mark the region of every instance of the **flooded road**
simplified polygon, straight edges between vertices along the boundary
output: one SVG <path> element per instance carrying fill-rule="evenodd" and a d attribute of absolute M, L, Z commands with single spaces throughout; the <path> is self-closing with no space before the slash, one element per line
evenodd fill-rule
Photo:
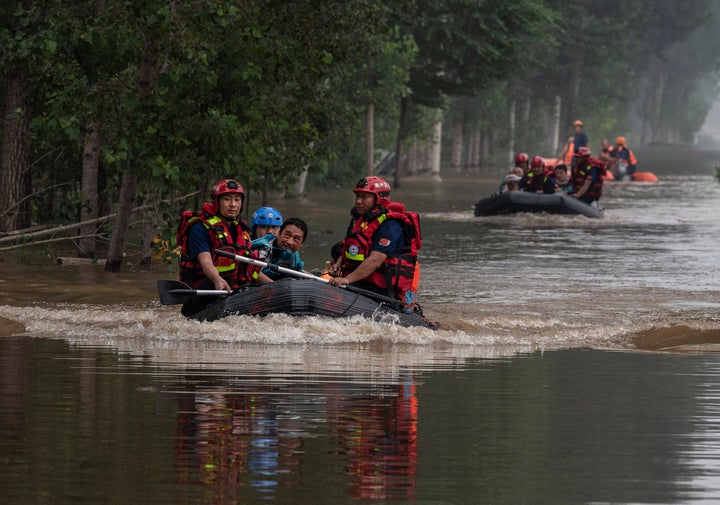
<path fill-rule="evenodd" d="M 177 306 L 160 306 L 155 285 L 158 278 L 176 278 L 176 268 L 155 265 L 152 272 L 107 273 L 94 266 L 0 265 L 0 439 L 6 456 L 0 462 L 0 502 L 36 503 L 51 495 L 56 503 L 136 503 L 339 503 L 386 500 L 402 503 L 706 503 L 720 495 L 720 467 L 715 457 L 720 439 L 713 427 L 718 414 L 720 327 L 720 258 L 718 254 L 720 187 L 715 177 L 720 152 L 654 148 L 636 151 L 642 168 L 659 176 L 658 184 L 609 183 L 602 198 L 605 218 L 532 215 L 474 218 L 473 203 L 496 190 L 501 173 L 445 174 L 440 185 L 409 179 L 392 197 L 421 212 L 423 231 L 421 302 L 428 317 L 443 324 L 438 332 L 355 320 L 231 317 L 210 324 L 184 320 Z M 303 217 L 311 228 L 302 256 L 309 268 L 321 267 L 346 226 L 352 198 L 350 188 L 312 192 L 303 200 L 272 202 L 288 217 Z"/>

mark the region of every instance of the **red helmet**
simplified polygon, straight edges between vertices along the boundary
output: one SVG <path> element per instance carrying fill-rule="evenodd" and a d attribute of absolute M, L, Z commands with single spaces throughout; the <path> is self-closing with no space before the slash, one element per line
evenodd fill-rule
<path fill-rule="evenodd" d="M 586 147 L 582 147 L 578 148 L 577 155 L 580 157 L 590 157 L 592 153 L 590 149 Z"/>
<path fill-rule="evenodd" d="M 515 162 L 516 166 L 527 163 L 529 159 L 529 157 L 527 153 L 522 152 L 517 154 L 515 158 Z"/>
<path fill-rule="evenodd" d="M 389 196 L 391 188 L 388 182 L 382 178 L 377 176 L 368 176 L 359 180 L 353 190 L 356 193 L 362 192 L 375 194 L 377 198 L 376 203 L 385 206 L 389 203 Z"/>
<path fill-rule="evenodd" d="M 241 212 L 244 205 L 245 193 L 241 184 L 233 179 L 224 179 L 217 182 L 213 187 L 211 193 L 212 204 L 217 212 L 217 200 L 220 195 L 231 193 L 240 194 L 241 196 Z"/>
<path fill-rule="evenodd" d="M 534 156 L 531 162 L 531 167 L 545 167 L 545 159 L 540 156 Z"/>

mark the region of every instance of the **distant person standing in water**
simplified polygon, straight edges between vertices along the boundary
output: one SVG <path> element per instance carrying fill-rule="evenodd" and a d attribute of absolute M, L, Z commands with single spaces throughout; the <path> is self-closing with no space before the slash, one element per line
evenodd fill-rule
<path fill-rule="evenodd" d="M 573 168 L 575 166 L 579 149 L 583 147 L 589 148 L 589 140 L 586 134 L 583 129 L 584 125 L 583 121 L 579 119 L 576 119 L 573 124 L 575 131 L 573 138 L 573 151 L 575 155 L 572 159 L 571 164 Z"/>

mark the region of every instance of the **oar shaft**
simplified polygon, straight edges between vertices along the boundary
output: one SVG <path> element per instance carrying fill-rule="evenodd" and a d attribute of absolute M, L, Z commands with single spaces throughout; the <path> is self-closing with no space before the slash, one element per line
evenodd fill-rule
<path fill-rule="evenodd" d="M 229 295 L 228 291 L 222 290 L 207 290 L 185 289 L 172 289 L 167 292 L 174 295 L 189 295 L 212 296 L 218 296 Z"/>
<path fill-rule="evenodd" d="M 328 279 L 320 277 L 300 271 L 290 269 L 244 256 L 237 255 L 231 252 L 215 249 L 214 252 L 218 255 L 235 259 L 233 260 L 264 268 L 271 268 L 285 274 L 296 277 L 310 279 L 325 283 L 329 283 Z M 360 288 L 350 285 L 343 285 L 342 288 L 349 290 L 373 299 L 377 301 L 381 301 L 392 304 L 394 306 L 398 305 L 399 301 L 389 297 L 385 296 Z"/>
<path fill-rule="evenodd" d="M 217 249 L 213 251 L 218 255 L 232 258 L 236 261 L 245 263 L 262 268 L 270 268 L 285 274 L 297 277 L 316 280 L 326 283 L 328 283 L 328 280 L 308 273 L 287 268 L 281 266 L 268 263 L 244 256 L 234 254 L 230 252 Z"/>

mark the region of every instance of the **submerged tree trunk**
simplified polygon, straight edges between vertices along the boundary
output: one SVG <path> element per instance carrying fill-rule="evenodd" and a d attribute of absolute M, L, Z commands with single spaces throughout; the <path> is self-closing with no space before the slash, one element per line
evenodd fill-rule
<path fill-rule="evenodd" d="M 561 126 L 562 98 L 559 95 L 555 95 L 555 105 L 553 113 L 552 129 L 553 139 L 552 137 L 553 152 L 557 152 L 563 148 L 560 144 Z"/>
<path fill-rule="evenodd" d="M 136 193 L 137 181 L 137 177 L 128 170 L 123 171 L 116 218 L 114 222 L 105 268 L 106 271 L 119 272 L 123 262 L 125 247 L 126 236 L 128 231 L 130 218 Z"/>
<path fill-rule="evenodd" d="M 515 143 L 516 129 L 516 100 L 512 99 L 510 103 L 509 112 L 509 138 L 510 140 L 509 145 L 508 162 L 508 166 L 513 166 L 513 163 L 515 155 L 515 149 L 516 141 Z"/>
<path fill-rule="evenodd" d="M 29 149 L 28 129 L 29 119 L 29 103 L 21 75 L 16 74 L 10 76 L 7 81 L 6 99 L 3 122 L 2 155 L 2 160 L 0 168 L 0 231 L 11 231 L 26 228 L 30 225 L 30 207 L 28 197 L 30 190 Z"/>
<path fill-rule="evenodd" d="M 464 140 L 463 131 L 463 121 L 459 118 L 455 120 L 453 127 L 452 141 L 451 164 L 452 168 L 458 171 L 460 171 L 462 167 L 463 145 Z"/>
<path fill-rule="evenodd" d="M 374 117 L 375 115 L 373 102 L 366 105 L 366 119 L 365 123 L 366 137 L 366 167 L 365 174 L 369 176 L 374 174 Z"/>
<path fill-rule="evenodd" d="M 661 130 L 660 126 L 661 122 L 661 114 L 664 95 L 664 91 L 668 78 L 667 71 L 663 61 L 658 61 L 656 68 L 656 72 L 654 76 L 654 82 L 652 88 L 653 91 L 651 97 L 649 115 L 650 115 L 649 122 L 651 133 L 651 141 L 658 142 L 666 142 L 668 138 L 662 138 Z"/>
<path fill-rule="evenodd" d="M 125 243 L 130 221 L 130 215 L 135 197 L 135 190 L 137 186 L 137 176 L 126 168 L 123 172 L 119 198 L 117 216 L 113 225 L 111 240 L 105 270 L 115 272 L 119 271 L 123 262 Z M 144 99 L 149 96 L 153 88 L 153 70 L 157 61 L 158 45 L 153 41 L 149 41 L 142 60 L 138 69 L 138 85 L 140 98 Z"/>
<path fill-rule="evenodd" d="M 80 221 L 84 222 L 92 220 L 98 217 L 98 177 L 100 142 L 99 131 L 99 124 L 93 123 L 90 127 L 90 132 L 84 141 L 82 171 L 82 202 L 80 216 Z M 79 232 L 80 236 L 78 256 L 85 258 L 96 258 L 96 238 L 94 237 L 96 226 L 91 224 L 81 226 Z"/>
<path fill-rule="evenodd" d="M 405 126 L 408 103 L 408 97 L 402 97 L 400 104 L 400 111 L 398 131 L 396 145 L 395 171 L 393 185 L 395 189 L 399 189 L 401 179 L 400 172 L 402 161 L 402 147 L 405 140 L 405 136 L 406 124 Z"/>
<path fill-rule="evenodd" d="M 407 162 L 407 173 L 411 175 L 416 173 L 418 171 L 419 157 L 418 153 L 419 149 L 419 143 L 417 139 L 414 139 L 408 149 Z"/>
<path fill-rule="evenodd" d="M 436 180 L 440 181 L 441 155 L 442 124 L 441 120 L 435 123 L 431 146 L 431 173 Z"/>

